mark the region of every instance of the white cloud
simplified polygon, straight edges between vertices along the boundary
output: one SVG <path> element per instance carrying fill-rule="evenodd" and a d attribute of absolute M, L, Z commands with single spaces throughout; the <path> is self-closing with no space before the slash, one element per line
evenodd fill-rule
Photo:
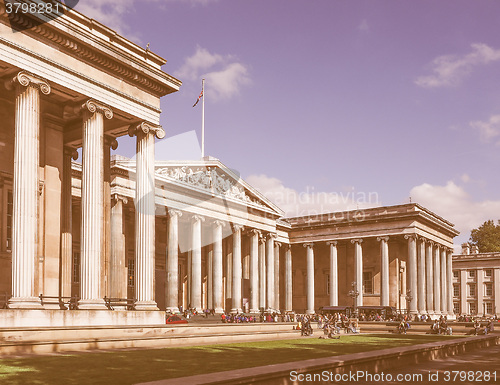
<path fill-rule="evenodd" d="M 415 82 L 419 86 L 429 88 L 452 86 L 460 84 L 465 77 L 476 67 L 500 60 L 500 51 L 482 43 L 471 44 L 472 51 L 464 55 L 445 55 L 435 58 L 432 62 L 432 75 L 422 76 L 418 77 Z"/>
<path fill-rule="evenodd" d="M 472 128 L 478 130 L 480 134 L 480 137 L 483 142 L 489 142 L 493 141 L 496 137 L 500 136 L 500 115 L 492 115 L 489 120 L 485 122 L 483 121 L 473 121 L 469 123 Z M 500 145 L 500 141 L 496 143 Z"/>
<path fill-rule="evenodd" d="M 245 179 L 250 185 L 254 187 L 284 211 L 287 217 L 311 215 L 349 210 L 363 209 L 382 205 L 378 198 L 378 194 L 374 192 L 358 192 L 353 189 L 346 192 L 323 192 L 315 191 L 315 187 L 307 187 L 306 191 L 300 192 L 285 186 L 281 180 L 261 174 L 262 175 L 252 175 Z"/>
<path fill-rule="evenodd" d="M 461 232 L 459 239 L 459 243 L 467 241 L 470 235 L 470 231 L 490 219 L 498 219 L 491 216 L 500 213 L 500 201 L 494 201 L 488 200 L 477 202 L 461 187 L 456 184 L 452 181 L 448 181 L 445 186 L 433 185 L 425 183 L 413 188 L 410 193 L 413 201 L 418 203 L 434 212 L 438 215 L 454 223 L 457 230 Z"/>
<path fill-rule="evenodd" d="M 238 94 L 243 86 L 251 84 L 248 67 L 237 61 L 235 57 L 231 55 L 222 55 L 214 53 L 210 53 L 207 49 L 198 46 L 195 53 L 191 56 L 185 59 L 184 63 L 178 70 L 174 72 L 174 75 L 182 80 L 186 80 L 195 81 L 201 79 L 202 77 L 206 79 L 205 95 L 209 98 L 217 100 L 230 98 Z"/>

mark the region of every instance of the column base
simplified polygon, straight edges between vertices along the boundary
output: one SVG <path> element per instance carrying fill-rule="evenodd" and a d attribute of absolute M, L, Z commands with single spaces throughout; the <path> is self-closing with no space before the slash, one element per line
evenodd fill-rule
<path fill-rule="evenodd" d="M 306 314 L 310 315 L 315 314 L 315 311 L 313 310 L 306 310 Z"/>
<path fill-rule="evenodd" d="M 221 314 L 225 313 L 224 309 L 221 307 L 217 308 L 215 308 L 215 313 L 217 314 Z"/>
<path fill-rule="evenodd" d="M 83 299 L 85 300 L 80 300 L 78 303 L 78 309 L 81 310 L 108 310 L 103 299 Z"/>
<path fill-rule="evenodd" d="M 16 298 L 10 298 L 8 302 L 8 308 L 13 309 L 43 309 L 43 306 L 41 305 L 40 298 L 36 297 L 20 297 Z"/>
<path fill-rule="evenodd" d="M 242 308 L 234 308 L 232 309 L 231 309 L 230 313 L 232 314 L 243 313 L 243 312 Z"/>
<path fill-rule="evenodd" d="M 174 314 L 177 313 L 179 313 L 179 308 L 177 307 L 167 307 L 166 310 L 166 312 Z"/>
<path fill-rule="evenodd" d="M 260 313 L 259 309 L 251 309 L 249 310 L 250 314 L 260 314 Z"/>
<path fill-rule="evenodd" d="M 145 310 L 143 311 L 159 310 L 155 301 L 136 301 L 134 305 L 135 310 L 141 311 Z"/>

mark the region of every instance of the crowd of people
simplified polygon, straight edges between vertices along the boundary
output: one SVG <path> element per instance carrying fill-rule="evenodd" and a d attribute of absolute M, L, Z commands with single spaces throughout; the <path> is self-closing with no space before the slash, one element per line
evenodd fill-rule
<path fill-rule="evenodd" d="M 448 321 L 446 316 L 442 316 L 438 319 L 434 320 L 434 321 L 430 328 L 431 330 L 431 334 L 435 334 L 450 335 L 452 334 L 452 328 L 448 326 Z"/>
<path fill-rule="evenodd" d="M 262 312 L 258 315 L 247 314 L 239 313 L 225 313 L 221 314 L 221 319 L 222 323 L 252 323 L 261 322 L 259 323 L 268 322 L 296 322 L 295 319 L 296 317 L 294 313 L 288 313 L 282 314 L 275 312 Z"/>

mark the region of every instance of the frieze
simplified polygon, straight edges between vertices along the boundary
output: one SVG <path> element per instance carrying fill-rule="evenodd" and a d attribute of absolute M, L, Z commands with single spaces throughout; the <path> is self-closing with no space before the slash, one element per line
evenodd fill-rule
<path fill-rule="evenodd" d="M 224 174 L 219 174 L 216 167 L 195 167 L 184 166 L 180 167 L 172 167 L 158 168 L 155 174 L 206 190 L 214 194 L 235 199 L 263 207 L 265 207 L 260 201 L 251 198 L 246 192 L 244 188 L 237 185 L 235 180 Z"/>

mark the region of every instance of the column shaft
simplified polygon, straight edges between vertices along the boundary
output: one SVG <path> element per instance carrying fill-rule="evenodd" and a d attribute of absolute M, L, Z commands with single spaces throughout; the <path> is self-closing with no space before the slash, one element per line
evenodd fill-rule
<path fill-rule="evenodd" d="M 37 308 L 41 307 L 35 288 L 35 266 L 37 262 L 38 201 L 39 187 L 39 143 L 40 121 L 40 91 L 47 96 L 51 92 L 50 87 L 47 83 L 24 72 L 20 72 L 14 79 L 11 85 L 15 85 L 16 89 L 15 114 L 14 163 L 13 198 L 12 239 L 12 297 L 9 301 L 9 308 Z"/>
<path fill-rule="evenodd" d="M 222 239 L 222 232 L 223 222 L 219 221 L 214 222 L 213 236 L 214 240 L 213 249 L 213 284 L 214 308 L 216 313 L 220 314 L 224 312 L 223 280 L 223 262 Z"/>
<path fill-rule="evenodd" d="M 127 198 L 115 196 L 112 208 L 111 209 L 111 238 L 110 261 L 109 284 L 109 296 L 112 298 L 127 298 L 127 281 L 126 254 L 125 237 L 123 229 L 124 222 L 123 219 L 123 205 L 128 202 Z"/>
<path fill-rule="evenodd" d="M 453 294 L 453 282 L 452 261 L 452 252 L 450 249 L 447 253 L 447 296 L 448 304 L 447 308 L 449 317 L 454 315 Z"/>
<path fill-rule="evenodd" d="M 193 217 L 192 230 L 192 266 L 191 271 L 192 275 L 191 280 L 191 307 L 200 313 L 202 310 L 202 278 L 201 247 L 202 238 L 201 237 L 201 225 L 204 218 L 196 215 Z"/>
<path fill-rule="evenodd" d="M 251 291 L 250 300 L 250 313 L 259 313 L 259 247 L 259 240 L 260 232 L 257 230 L 251 230 L 250 233 L 250 293 Z"/>
<path fill-rule="evenodd" d="M 417 312 L 418 292 L 417 275 L 417 256 L 416 235 L 410 234 L 405 236 L 406 239 L 408 239 L 408 285 L 410 290 L 411 300 L 409 306 L 410 314 L 415 315 Z"/>
<path fill-rule="evenodd" d="M 443 315 L 447 315 L 448 314 L 448 310 L 447 306 L 448 304 L 447 291 L 448 286 L 447 277 L 446 252 L 446 249 L 443 247 L 441 250 L 441 255 L 440 259 L 441 265 L 441 311 Z"/>
<path fill-rule="evenodd" d="M 427 314 L 431 315 L 434 314 L 434 278 L 433 269 L 433 244 L 431 241 L 427 241 L 426 248 L 426 282 L 425 280 L 426 288 L 426 298 Z"/>
<path fill-rule="evenodd" d="M 243 227 L 238 225 L 233 225 L 233 267 L 232 294 L 232 304 L 231 313 L 242 313 L 242 275 L 241 240 L 241 232 Z"/>
<path fill-rule="evenodd" d="M 425 278 L 425 272 L 426 274 L 425 265 L 426 254 L 425 247 L 425 240 L 422 239 L 419 244 L 418 259 L 418 309 L 419 314 L 425 314 L 427 306 L 426 307 Z"/>
<path fill-rule="evenodd" d="M 102 296 L 101 280 L 103 251 L 103 213 L 104 209 L 103 188 L 104 177 L 103 160 L 103 142 L 104 118 L 112 119 L 112 113 L 110 109 L 94 101 L 90 100 L 83 106 L 84 116 L 82 160 L 82 200 L 81 257 L 80 294 L 79 309 L 106 309 Z"/>
<path fill-rule="evenodd" d="M 306 314 L 314 314 L 315 312 L 315 270 L 314 251 L 312 243 L 303 244 L 307 251 L 307 305 Z"/>
<path fill-rule="evenodd" d="M 358 293 L 358 295 L 355 300 L 356 306 L 363 306 L 363 267 L 362 244 L 363 239 L 354 239 L 350 242 L 354 244 L 354 260 L 355 274 L 354 279 L 356 284 L 355 288 Z"/>
<path fill-rule="evenodd" d="M 265 252 L 266 247 L 265 240 L 262 236 L 259 240 L 259 309 L 266 309 L 266 273 Z"/>
<path fill-rule="evenodd" d="M 291 245 L 287 245 L 286 249 L 285 258 L 285 311 L 290 312 L 293 310 L 293 305 L 292 300 L 293 296 L 292 267 L 292 258 Z"/>
<path fill-rule="evenodd" d="M 281 243 L 275 241 L 274 246 L 274 299 L 275 299 L 273 308 L 280 311 L 280 268 L 279 270 L 280 262 L 280 249 Z"/>
<path fill-rule="evenodd" d="M 182 212 L 177 210 L 169 210 L 168 237 L 166 271 L 166 310 L 174 313 L 179 311 L 178 305 L 179 303 L 179 284 L 178 280 L 179 274 L 178 268 L 179 264 L 178 260 L 179 238 L 179 219 L 182 215 Z"/>
<path fill-rule="evenodd" d="M 380 243 L 381 267 L 380 290 L 380 306 L 389 306 L 389 256 L 388 243 L 389 237 L 378 237 L 377 239 Z"/>
<path fill-rule="evenodd" d="M 434 260 L 434 311 L 436 315 L 441 315 L 441 282 L 440 259 L 440 246 L 436 245 L 435 247 Z"/>
<path fill-rule="evenodd" d="M 274 310 L 275 303 L 274 288 L 274 234 L 269 234 L 266 241 L 266 252 L 267 270 L 266 275 L 267 273 L 267 310 Z"/>
<path fill-rule="evenodd" d="M 330 306 L 338 306 L 338 260 L 337 245 L 337 241 L 333 241 L 326 244 L 330 246 L 330 263 L 329 270 L 330 276 L 329 289 L 330 293 L 329 300 Z"/>

